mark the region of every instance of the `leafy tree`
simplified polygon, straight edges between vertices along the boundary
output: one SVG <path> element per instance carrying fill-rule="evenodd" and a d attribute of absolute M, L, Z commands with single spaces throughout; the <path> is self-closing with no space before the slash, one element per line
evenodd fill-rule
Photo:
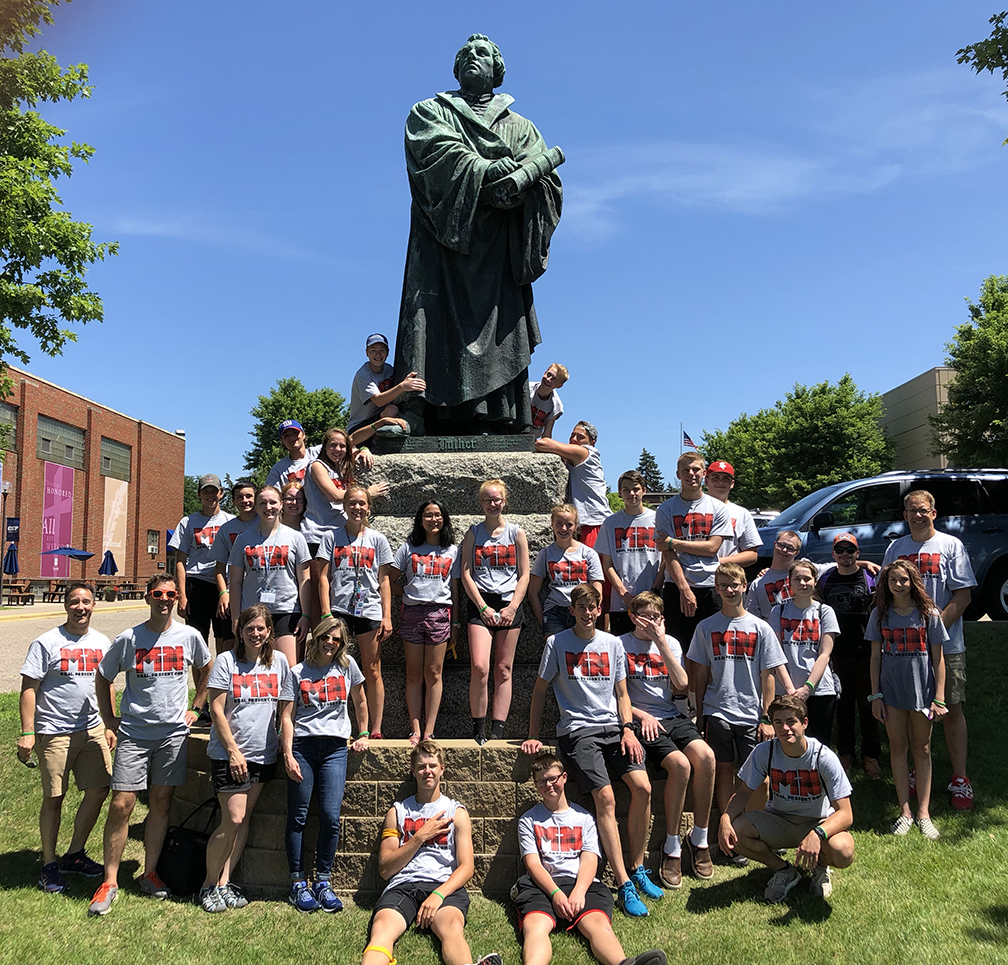
<path fill-rule="evenodd" d="M 665 482 L 655 458 L 646 448 L 642 448 L 637 470 L 644 478 L 647 490 L 651 492 L 664 492 Z"/>
<path fill-rule="evenodd" d="M 199 495 L 198 485 L 200 477 L 196 475 L 191 475 L 185 474 L 184 479 L 183 515 L 187 515 L 200 512 L 202 505 Z"/>
<path fill-rule="evenodd" d="M 263 482 L 271 466 L 285 454 L 277 435 L 277 426 L 286 419 L 296 419 L 303 425 L 308 445 L 319 444 L 326 430 L 334 426 L 345 426 L 348 413 L 344 397 L 338 392 L 326 386 L 309 392 L 297 377 L 287 377 L 279 380 L 268 396 L 260 396 L 258 404 L 250 412 L 256 422 L 250 432 L 254 444 L 245 454 L 245 466 L 258 486 Z"/>
<path fill-rule="evenodd" d="M 848 373 L 834 386 L 827 381 L 813 386 L 798 385 L 771 409 L 763 409 L 751 416 L 743 413 L 723 431 L 704 433 L 701 451 L 707 460 L 724 459 L 734 464 L 737 482 L 732 498 L 745 506 L 784 507 L 817 489 L 833 483 L 874 475 L 892 468 L 894 447 L 878 423 L 884 411 L 880 395 L 861 392 Z"/>
<path fill-rule="evenodd" d="M 972 320 L 958 326 L 953 340 L 946 344 L 947 362 L 957 373 L 949 387 L 948 400 L 937 416 L 928 417 L 932 427 L 932 455 L 947 455 L 953 466 L 1008 466 L 1008 306 L 1008 276 L 989 276 L 982 284 L 978 304 L 966 299 Z"/>
<path fill-rule="evenodd" d="M 45 122 L 34 109 L 40 101 L 58 102 L 90 97 L 87 65 L 81 63 L 63 70 L 53 56 L 44 51 L 25 52 L 28 41 L 40 33 L 40 25 L 53 23 L 49 8 L 61 0 L 0 0 L 0 52 L 15 56 L 0 56 L 0 396 L 9 394 L 13 386 L 5 371 L 4 357 L 14 357 L 26 365 L 31 359 L 15 340 L 14 329 L 28 329 L 47 355 L 60 355 L 67 341 L 76 341 L 78 335 L 61 324 L 103 320 L 103 305 L 98 294 L 88 289 L 84 276 L 89 266 L 118 250 L 117 243 L 93 243 L 91 225 L 75 221 L 63 208 L 54 181 L 72 174 L 74 160 L 87 162 L 94 152 L 90 145 L 74 142 L 69 145 L 57 143 L 67 132 Z"/>
<path fill-rule="evenodd" d="M 625 507 L 625 503 L 621 496 L 617 493 L 607 489 L 606 496 L 612 513 L 621 512 Z"/>
<path fill-rule="evenodd" d="M 989 23 L 994 26 L 989 38 L 969 45 L 957 51 L 957 63 L 968 64 L 978 74 L 985 70 L 993 75 L 995 71 L 1000 70 L 1004 81 L 1008 83 L 1008 26 L 1004 23 L 1008 17 L 1008 11 L 1004 11 L 989 18 Z M 1003 93 L 1008 98 L 1008 88 Z M 1003 143 L 1008 145 L 1008 138 Z"/>

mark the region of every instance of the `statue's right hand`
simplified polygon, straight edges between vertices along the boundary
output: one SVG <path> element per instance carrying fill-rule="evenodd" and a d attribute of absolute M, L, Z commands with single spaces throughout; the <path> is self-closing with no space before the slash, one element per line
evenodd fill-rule
<path fill-rule="evenodd" d="M 487 170 L 486 179 L 491 183 L 498 181 L 519 168 L 520 164 L 512 158 L 502 158 L 491 163 Z"/>

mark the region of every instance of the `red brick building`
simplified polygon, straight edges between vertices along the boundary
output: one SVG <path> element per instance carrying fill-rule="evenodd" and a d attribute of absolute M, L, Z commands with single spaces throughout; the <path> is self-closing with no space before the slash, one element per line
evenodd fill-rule
<path fill-rule="evenodd" d="M 12 483 L 6 503 L 6 516 L 20 518 L 19 578 L 82 577 L 81 561 L 42 555 L 42 550 L 67 545 L 94 553 L 83 565 L 84 578 L 96 578 L 106 549 L 112 550 L 121 578 L 140 581 L 166 567 L 166 529 L 173 528 L 183 513 L 185 439 L 174 433 L 120 413 L 11 366 L 7 368 L 15 389 L 0 405 L 0 422 L 14 427 L 7 444 L 13 449 L 3 454 L 3 480 Z"/>

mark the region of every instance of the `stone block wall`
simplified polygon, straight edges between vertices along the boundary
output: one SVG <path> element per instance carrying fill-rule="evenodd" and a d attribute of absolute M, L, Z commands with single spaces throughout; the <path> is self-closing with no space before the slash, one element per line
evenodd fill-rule
<path fill-rule="evenodd" d="M 540 799 L 529 776 L 530 758 L 520 752 L 520 742 L 493 741 L 479 748 L 472 740 L 443 740 L 447 763 L 442 792 L 464 804 L 472 818 L 475 872 L 470 888 L 495 896 L 505 895 L 522 870 L 517 841 L 517 818 Z M 410 747 L 406 741 L 377 741 L 365 755 L 350 755 L 341 819 L 340 841 L 332 876 L 335 891 L 365 898 L 376 895 L 385 886 L 377 871 L 377 852 L 385 814 L 394 801 L 404 799 L 416 791 L 409 769 Z M 252 817 L 247 846 L 234 876 L 251 897 L 283 899 L 290 884 L 284 844 L 285 838 L 287 781 L 280 764 L 278 778 L 265 786 Z M 189 737 L 187 783 L 176 792 L 171 823 L 179 823 L 191 810 L 213 794 L 206 754 L 207 734 L 197 732 Z M 648 844 L 648 867 L 656 867 L 666 832 L 664 814 L 664 771 L 652 771 L 652 818 Z M 317 821 L 313 804 L 305 834 L 306 868 L 313 869 Z M 617 815 L 620 826 L 625 828 L 629 794 L 623 782 L 615 782 Z M 581 795 L 572 779 L 566 786 L 570 800 L 593 811 L 590 796 Z M 680 833 L 692 826 L 692 814 L 685 813 Z M 607 867 L 604 876 L 611 882 Z"/>

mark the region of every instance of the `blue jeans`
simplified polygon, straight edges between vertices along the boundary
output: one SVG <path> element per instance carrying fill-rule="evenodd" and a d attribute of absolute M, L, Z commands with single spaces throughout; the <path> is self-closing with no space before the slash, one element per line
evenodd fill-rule
<path fill-rule="evenodd" d="M 575 625 L 575 619 L 568 609 L 555 606 L 549 606 L 544 609 L 543 629 L 545 638 L 554 635 L 566 629 L 572 629 Z"/>
<path fill-rule="evenodd" d="M 318 823 L 319 827 L 316 848 L 316 871 L 319 876 L 326 876 L 330 874 L 338 841 L 340 813 L 346 777 L 347 753 L 346 742 L 338 737 L 295 737 L 293 744 L 293 755 L 301 770 L 302 781 L 298 782 L 288 779 L 288 800 L 286 834 L 286 847 L 289 869 L 292 875 L 303 873 L 302 856 L 303 834 L 313 790 L 318 787 L 319 814 Z"/>

